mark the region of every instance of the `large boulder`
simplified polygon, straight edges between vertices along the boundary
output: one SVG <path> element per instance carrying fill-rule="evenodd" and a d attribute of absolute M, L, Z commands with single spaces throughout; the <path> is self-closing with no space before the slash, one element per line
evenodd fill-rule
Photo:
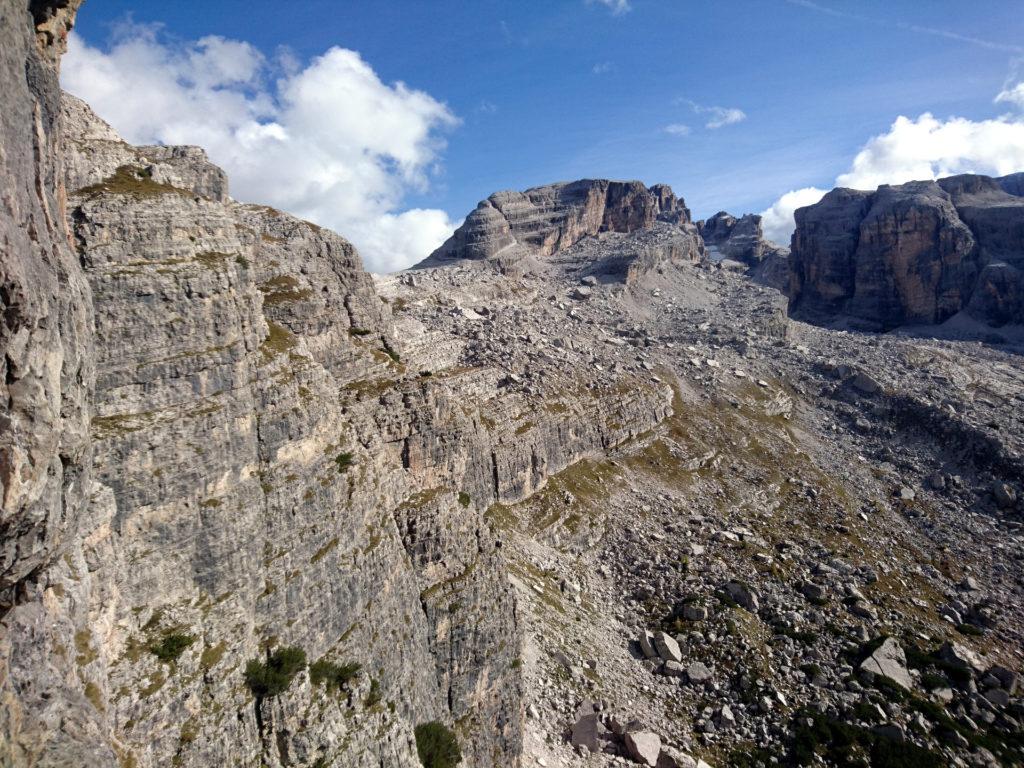
<path fill-rule="evenodd" d="M 661 741 L 659 736 L 653 732 L 638 731 L 625 733 L 624 743 L 627 754 L 634 762 L 654 768 L 658 765 L 658 759 L 661 752 Z"/>
<path fill-rule="evenodd" d="M 906 690 L 912 690 L 913 682 L 906 665 L 906 657 L 902 648 L 894 638 L 887 638 L 860 664 L 860 669 L 878 675 L 888 678 Z"/>

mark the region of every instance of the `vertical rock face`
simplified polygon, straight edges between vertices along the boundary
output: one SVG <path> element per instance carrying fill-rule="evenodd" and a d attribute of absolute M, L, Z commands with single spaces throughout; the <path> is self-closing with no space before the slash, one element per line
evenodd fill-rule
<path fill-rule="evenodd" d="M 22 3 L 4 0 L 0 10 L 0 205 L 0 443 L 0 700 L 0 764 L 22 763 L 31 759 L 45 729 L 85 733 L 95 726 L 89 712 L 55 721 L 54 696 L 75 695 L 65 686 L 58 663 L 49 662 L 37 644 L 52 618 L 45 600 L 46 571 L 61 560 L 79 534 L 89 492 L 91 455 L 87 436 L 93 369 L 89 288 L 71 248 L 64 213 L 57 66 L 78 1 Z M 18 666 L 39 662 L 30 674 Z"/>
<path fill-rule="evenodd" d="M 1024 320 L 1020 312 L 1020 269 L 1024 261 L 1024 200 L 1007 190 L 1017 189 L 1018 180 L 965 175 L 929 182 L 912 182 L 897 186 L 883 185 L 875 193 L 843 189 L 832 190 L 820 203 L 797 211 L 790 267 L 791 309 L 813 315 L 848 315 L 882 329 L 910 323 L 941 323 L 965 308 L 982 320 L 997 325 Z"/>
<path fill-rule="evenodd" d="M 627 233 L 651 227 L 655 221 L 668 222 L 692 230 L 689 210 L 667 185 L 655 185 L 649 188 L 637 181 L 581 180 L 533 188 L 522 192 L 507 191 L 495 193 L 478 205 L 452 237 L 419 266 L 429 266 L 456 260 L 478 260 L 501 256 L 514 257 L 532 255 L 544 257 L 568 248 L 586 236 L 606 232 Z"/>

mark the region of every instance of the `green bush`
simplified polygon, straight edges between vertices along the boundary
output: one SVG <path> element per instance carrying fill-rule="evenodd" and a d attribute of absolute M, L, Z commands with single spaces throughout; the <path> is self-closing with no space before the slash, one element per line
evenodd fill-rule
<path fill-rule="evenodd" d="M 455 734 L 443 724 L 435 721 L 417 725 L 414 731 L 419 759 L 425 768 L 451 768 L 461 763 L 462 755 Z"/>
<path fill-rule="evenodd" d="M 390 357 L 393 362 L 397 363 L 401 362 L 400 356 L 394 348 L 385 340 L 383 343 L 383 351 Z"/>
<path fill-rule="evenodd" d="M 325 659 L 321 659 L 310 666 L 310 678 L 312 683 L 318 685 L 325 684 L 329 690 L 337 689 L 343 687 L 357 676 L 361 669 L 361 665 L 354 662 L 339 664 Z"/>
<path fill-rule="evenodd" d="M 250 660 L 246 666 L 244 675 L 247 686 L 258 699 L 274 697 L 282 693 L 287 689 L 295 675 L 306 666 L 306 653 L 299 647 L 283 647 L 269 653 L 265 662 L 255 659 Z"/>
<path fill-rule="evenodd" d="M 470 504 L 471 500 L 470 494 L 461 491 L 458 495 L 458 500 L 460 505 L 467 508 Z"/>
<path fill-rule="evenodd" d="M 354 455 L 350 452 L 343 452 L 334 458 L 339 473 L 343 473 L 354 464 Z"/>
<path fill-rule="evenodd" d="M 196 638 L 193 636 L 177 632 L 173 632 L 165 635 L 158 641 L 153 642 L 149 647 L 150 652 L 163 662 L 170 663 L 177 660 L 188 646 L 194 643 Z"/>
<path fill-rule="evenodd" d="M 368 329 L 353 327 L 349 329 L 350 335 L 357 336 L 365 336 L 370 334 L 372 332 Z"/>

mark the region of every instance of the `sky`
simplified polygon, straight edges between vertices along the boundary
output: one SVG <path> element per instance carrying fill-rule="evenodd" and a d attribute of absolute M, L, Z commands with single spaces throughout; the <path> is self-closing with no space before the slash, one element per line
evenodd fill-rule
<path fill-rule="evenodd" d="M 382 273 L 412 265 L 439 245 L 478 202 L 494 192 L 580 178 L 618 178 L 670 184 L 700 219 L 720 211 L 763 213 L 767 235 L 787 244 L 795 207 L 812 204 L 836 184 L 861 188 L 970 171 L 997 175 L 1024 170 L 1024 14 L 1020 0 L 626 0 L 390 0 L 386 2 L 223 0 L 218 1 L 86 0 L 63 63 L 62 82 L 132 143 L 199 143 L 228 173 L 235 198 L 273 205 L 332 228 L 356 243 L 368 268 Z"/>

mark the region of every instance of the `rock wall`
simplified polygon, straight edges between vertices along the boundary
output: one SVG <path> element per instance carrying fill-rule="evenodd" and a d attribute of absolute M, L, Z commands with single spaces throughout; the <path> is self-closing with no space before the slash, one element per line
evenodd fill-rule
<path fill-rule="evenodd" d="M 66 683 L 67 665 L 45 658 L 36 647 L 52 616 L 46 601 L 46 571 L 62 560 L 78 536 L 89 493 L 91 454 L 88 438 L 88 405 L 94 376 L 89 288 L 71 248 L 64 213 L 57 68 L 78 4 L 75 0 L 26 3 L 3 0 L 0 10 L 0 168 L 0 338 L 0 487 L 0 694 L 0 764 L 26 763 L 57 724 L 68 734 L 87 734 L 94 726 L 92 714 L 54 719 L 58 706 L 51 697 L 82 695 Z"/>
<path fill-rule="evenodd" d="M 875 192 L 836 189 L 826 195 L 820 203 L 797 211 L 790 263 L 791 310 L 813 316 L 848 315 L 881 330 L 901 325 L 942 323 L 962 309 L 993 325 L 1022 322 L 1021 269 L 1024 265 L 1024 199 L 1012 193 L 1020 183 L 1014 176 L 1001 179 L 967 175 L 926 182 L 912 182 L 897 186 L 883 185 Z"/>
<path fill-rule="evenodd" d="M 5 67 L 16 109 L 4 113 L 6 208 L 4 278 L 7 407 L 3 449 L 5 550 L 0 763 L 18 765 L 241 766 L 416 766 L 413 726 L 436 718 L 454 727 L 468 766 L 516 765 L 522 745 L 518 613 L 498 540 L 483 514 L 492 503 L 518 501 L 542 487 L 551 474 L 648 429 L 670 412 L 668 393 L 645 389 L 580 395 L 577 408 L 525 428 L 506 418 L 522 404 L 495 381 L 471 398 L 456 397 L 444 381 L 421 378 L 403 366 L 390 315 L 351 245 L 337 235 L 272 209 L 233 202 L 225 176 L 199 148 L 128 146 L 82 102 L 56 89 L 56 52 L 75 7 L 38 12 L 40 49 L 28 14 L 6 14 Z M 689 220 L 668 189 L 611 188 L 578 196 L 594 209 L 571 227 L 642 227 L 656 216 Z M 332 689 L 303 668 L 279 695 L 255 697 L 246 680 L 246 666 L 286 647 L 302 648 L 309 661 L 359 664 L 355 679 Z"/>
<path fill-rule="evenodd" d="M 528 255 L 544 257 L 568 248 L 585 237 L 604 232 L 627 233 L 647 228 L 657 221 L 669 222 L 687 230 L 693 230 L 689 210 L 667 185 L 655 185 L 649 188 L 637 181 L 580 180 L 534 188 L 521 192 L 508 191 L 495 193 L 478 205 L 452 237 L 418 266 L 435 266 L 449 261 L 487 259 L 498 256 L 519 258 Z"/>

